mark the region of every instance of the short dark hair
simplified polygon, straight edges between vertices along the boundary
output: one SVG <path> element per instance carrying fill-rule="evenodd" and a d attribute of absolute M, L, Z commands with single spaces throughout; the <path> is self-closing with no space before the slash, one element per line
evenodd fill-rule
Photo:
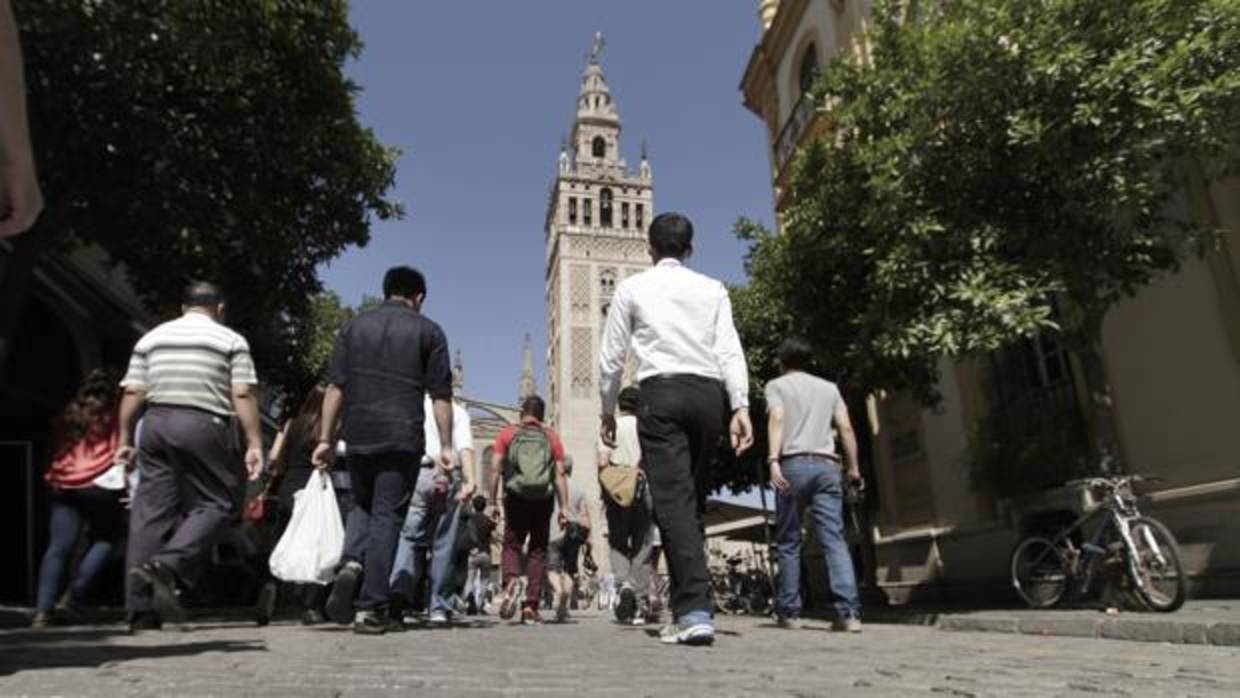
<path fill-rule="evenodd" d="M 650 246 L 660 258 L 670 257 L 679 259 L 687 255 L 691 248 L 693 236 L 693 226 L 690 220 L 682 214 L 670 212 L 658 215 L 651 222 L 648 235 Z"/>
<path fill-rule="evenodd" d="M 224 303 L 224 296 L 219 287 L 212 283 L 200 280 L 195 280 L 186 285 L 183 291 L 182 304 L 186 307 L 211 307 Z"/>
<path fill-rule="evenodd" d="M 628 386 L 621 390 L 618 397 L 618 401 L 619 409 L 626 412 L 633 413 L 637 411 L 640 399 L 640 392 L 636 387 Z"/>
<path fill-rule="evenodd" d="M 810 367 L 813 357 L 813 348 L 807 340 L 798 336 L 793 336 L 785 339 L 781 342 L 776 351 L 776 359 L 783 370 L 805 370 Z"/>
<path fill-rule="evenodd" d="M 487 500 L 482 494 L 476 494 L 472 500 L 472 504 L 474 511 L 481 512 L 485 510 L 487 506 Z"/>
<path fill-rule="evenodd" d="M 521 416 L 531 416 L 541 422 L 544 418 L 545 414 L 545 403 L 542 398 L 536 395 L 531 395 L 523 400 L 521 407 Z"/>
<path fill-rule="evenodd" d="M 383 291 L 385 298 L 399 297 L 410 298 L 426 294 L 426 283 L 425 278 L 421 272 L 411 266 L 398 266 L 389 269 L 385 274 L 383 281 Z"/>

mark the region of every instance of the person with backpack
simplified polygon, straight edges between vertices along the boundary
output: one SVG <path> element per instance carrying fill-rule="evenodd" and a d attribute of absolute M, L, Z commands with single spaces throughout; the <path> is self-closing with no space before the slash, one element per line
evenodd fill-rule
<path fill-rule="evenodd" d="M 621 624 L 644 625 L 650 614 L 649 602 L 652 512 L 649 490 L 641 473 L 641 448 L 638 437 L 636 416 L 640 393 L 636 387 L 628 386 L 619 393 L 618 402 L 620 415 L 617 421 L 615 448 L 599 443 L 599 477 L 606 515 L 611 566 L 619 596 L 615 609 L 616 620 Z"/>
<path fill-rule="evenodd" d="M 519 423 L 507 426 L 497 435 L 493 448 L 492 464 L 496 473 L 493 500 L 496 504 L 496 516 L 504 522 L 502 561 L 504 593 L 499 615 L 507 621 L 515 615 L 519 580 L 523 573 L 528 580 L 521 609 L 521 623 L 532 625 L 543 623 L 538 610 L 542 594 L 549 536 L 555 502 L 559 502 L 561 513 L 568 510 L 567 480 L 564 470 L 564 449 L 559 434 L 542 423 L 545 413 L 545 403 L 539 396 L 529 396 L 522 403 Z M 522 564 L 522 548 L 528 543 L 524 568 Z M 562 513 L 560 525 L 566 523 Z"/>

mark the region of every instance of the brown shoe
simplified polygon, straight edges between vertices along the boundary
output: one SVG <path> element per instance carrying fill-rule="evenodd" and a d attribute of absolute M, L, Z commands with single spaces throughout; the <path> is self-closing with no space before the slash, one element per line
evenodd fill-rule
<path fill-rule="evenodd" d="M 519 582 L 518 578 L 512 578 L 505 586 L 503 597 L 499 611 L 500 618 L 504 620 L 511 620 L 516 613 L 518 600 Z"/>

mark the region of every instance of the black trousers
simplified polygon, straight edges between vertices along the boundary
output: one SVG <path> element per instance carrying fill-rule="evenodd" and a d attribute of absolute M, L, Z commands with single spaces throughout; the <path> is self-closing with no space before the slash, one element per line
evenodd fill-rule
<path fill-rule="evenodd" d="M 175 573 L 182 583 L 192 586 L 200 576 L 213 547 L 239 510 L 246 480 L 243 458 L 236 452 L 228 419 L 197 409 L 154 405 L 147 411 L 143 421 L 138 459 L 139 481 L 131 503 L 130 530 L 125 563 L 130 568 L 156 560 Z M 151 589 L 127 576 L 127 608 L 131 611 L 146 611 L 151 605 Z"/>
<path fill-rule="evenodd" d="M 713 599 L 704 550 L 704 534 L 701 514 L 704 501 L 704 476 L 715 462 L 725 429 L 727 399 L 722 384 L 715 380 L 693 376 L 659 376 L 641 382 L 638 432 L 644 468 L 652 499 L 655 522 L 660 531 L 671 583 L 671 605 L 676 618 L 693 611 L 713 612 Z"/>
<path fill-rule="evenodd" d="M 422 453 L 393 452 L 380 454 L 348 455 L 347 462 L 352 486 L 353 506 L 347 518 L 343 558 L 363 564 L 363 583 L 356 607 L 363 610 L 376 610 L 386 608 L 390 595 L 390 576 L 400 534 L 420 465 Z"/>

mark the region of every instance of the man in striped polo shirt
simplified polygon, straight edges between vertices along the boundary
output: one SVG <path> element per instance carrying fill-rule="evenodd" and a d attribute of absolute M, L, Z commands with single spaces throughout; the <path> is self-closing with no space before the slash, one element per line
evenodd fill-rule
<path fill-rule="evenodd" d="M 131 431 L 141 406 L 147 404 L 139 455 L 140 479 L 132 500 L 127 559 L 129 571 L 127 601 L 131 629 L 158 628 L 163 620 L 178 620 L 182 613 L 177 596 L 177 586 L 194 584 L 217 538 L 241 503 L 247 469 L 250 478 L 257 477 L 263 466 L 261 433 L 255 388 L 257 377 L 246 339 L 221 323 L 225 307 L 219 289 L 210 283 L 196 282 L 186 287 L 182 317 L 160 325 L 138 340 L 122 385 L 125 389 L 120 410 L 121 432 L 118 460 L 128 462 L 134 454 Z M 238 419 L 244 432 L 246 449 L 243 462 L 234 444 L 231 419 Z"/>

